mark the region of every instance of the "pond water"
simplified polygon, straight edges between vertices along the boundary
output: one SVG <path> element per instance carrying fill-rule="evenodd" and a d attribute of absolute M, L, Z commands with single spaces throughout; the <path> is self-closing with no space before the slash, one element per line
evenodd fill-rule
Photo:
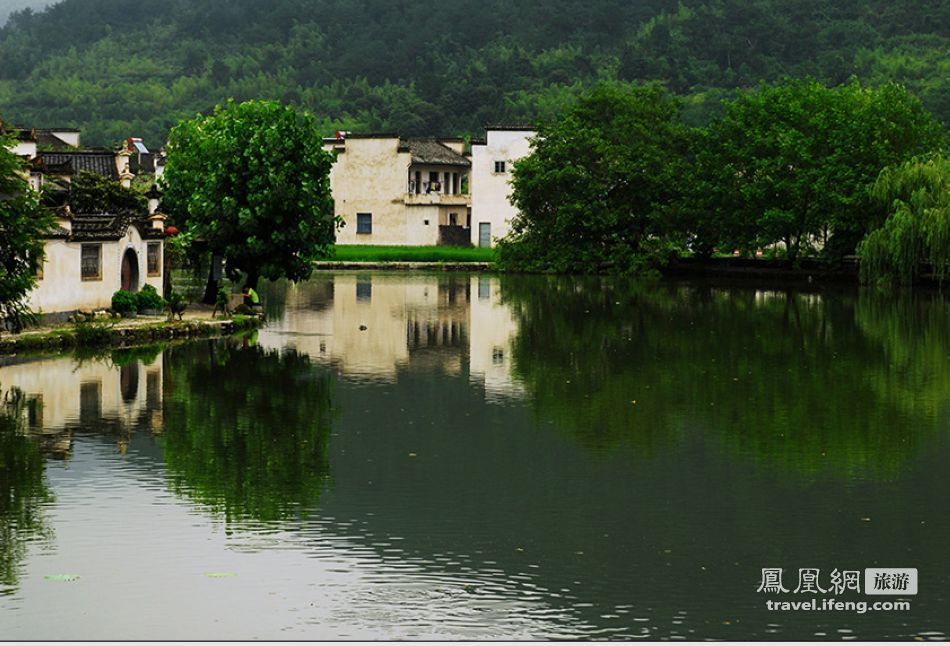
<path fill-rule="evenodd" d="M 343 273 L 321 274 L 303 285 L 272 284 L 262 289 L 269 323 L 253 336 L 79 357 L 4 358 L 0 364 L 0 636 L 5 639 L 539 639 L 838 639 L 945 638 L 950 627 L 950 478 L 950 306 L 939 296 L 896 297 L 849 291 L 803 291 L 589 279 Z M 872 597 L 851 590 L 819 596 L 846 601 L 911 601 L 902 611 L 778 612 L 765 607 L 768 600 L 803 601 L 799 569 L 819 569 L 818 586 L 828 590 L 834 569 L 918 568 L 917 596 Z M 763 568 L 782 568 L 786 594 L 759 592 Z"/>

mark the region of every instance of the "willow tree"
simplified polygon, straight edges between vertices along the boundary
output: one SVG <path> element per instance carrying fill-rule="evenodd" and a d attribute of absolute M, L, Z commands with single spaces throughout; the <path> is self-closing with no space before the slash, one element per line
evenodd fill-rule
<path fill-rule="evenodd" d="M 929 263 L 936 278 L 942 283 L 950 269 L 950 160 L 941 152 L 925 158 L 920 158 L 884 169 L 874 185 L 871 194 L 876 201 L 889 207 L 888 216 L 880 226 L 868 233 L 859 246 L 858 253 L 861 260 L 861 277 L 864 282 L 898 281 L 903 284 L 910 284 L 918 278 L 925 265 Z"/>
<path fill-rule="evenodd" d="M 328 178 L 334 157 L 324 150 L 314 117 L 274 101 L 249 101 L 237 104 L 233 100 L 215 109 L 213 114 L 180 123 L 171 131 L 165 175 L 163 205 L 179 227 L 184 241 L 195 241 L 204 252 L 224 258 L 231 279 L 245 273 L 245 285 L 256 286 L 259 278 L 302 280 L 310 276 L 313 261 L 325 256 L 334 240 L 337 222 Z"/>

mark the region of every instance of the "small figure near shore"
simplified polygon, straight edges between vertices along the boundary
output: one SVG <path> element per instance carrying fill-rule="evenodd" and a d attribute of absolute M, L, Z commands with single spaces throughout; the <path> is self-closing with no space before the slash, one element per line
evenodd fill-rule
<path fill-rule="evenodd" d="M 260 297 L 252 287 L 245 286 L 242 292 L 244 305 L 256 309 L 261 307 Z"/>

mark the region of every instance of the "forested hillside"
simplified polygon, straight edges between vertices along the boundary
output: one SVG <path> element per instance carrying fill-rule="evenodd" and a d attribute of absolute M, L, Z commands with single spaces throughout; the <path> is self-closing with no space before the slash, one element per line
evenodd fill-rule
<path fill-rule="evenodd" d="M 810 75 L 826 83 L 840 83 L 852 75 L 871 85 L 892 79 L 904 83 L 946 124 L 950 119 L 950 5 L 944 0 L 553 0 L 537 4 L 500 0 L 446 0 L 437 4 L 394 0 L 172 0 L 145 3 L 135 0 L 66 0 L 41 13 L 15 13 L 0 31 L 0 115 L 16 123 L 83 127 L 87 143 L 105 144 L 130 135 L 142 136 L 153 146 L 163 142 L 170 126 L 229 98 L 275 98 L 305 106 L 316 114 L 328 133 L 337 128 L 398 131 L 404 134 L 474 134 L 486 123 L 531 121 L 556 113 L 583 88 L 599 79 L 664 80 L 672 91 L 686 98 L 686 117 L 701 122 L 732 90 L 787 76 Z"/>

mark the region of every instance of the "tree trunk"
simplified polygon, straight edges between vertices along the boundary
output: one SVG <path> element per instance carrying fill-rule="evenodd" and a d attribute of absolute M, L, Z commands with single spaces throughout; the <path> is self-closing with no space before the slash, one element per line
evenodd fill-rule
<path fill-rule="evenodd" d="M 216 304 L 217 298 L 217 294 L 219 287 L 219 281 L 216 275 L 216 265 L 215 260 L 213 257 L 209 269 L 205 292 L 202 299 L 202 303 L 210 305 Z"/>

